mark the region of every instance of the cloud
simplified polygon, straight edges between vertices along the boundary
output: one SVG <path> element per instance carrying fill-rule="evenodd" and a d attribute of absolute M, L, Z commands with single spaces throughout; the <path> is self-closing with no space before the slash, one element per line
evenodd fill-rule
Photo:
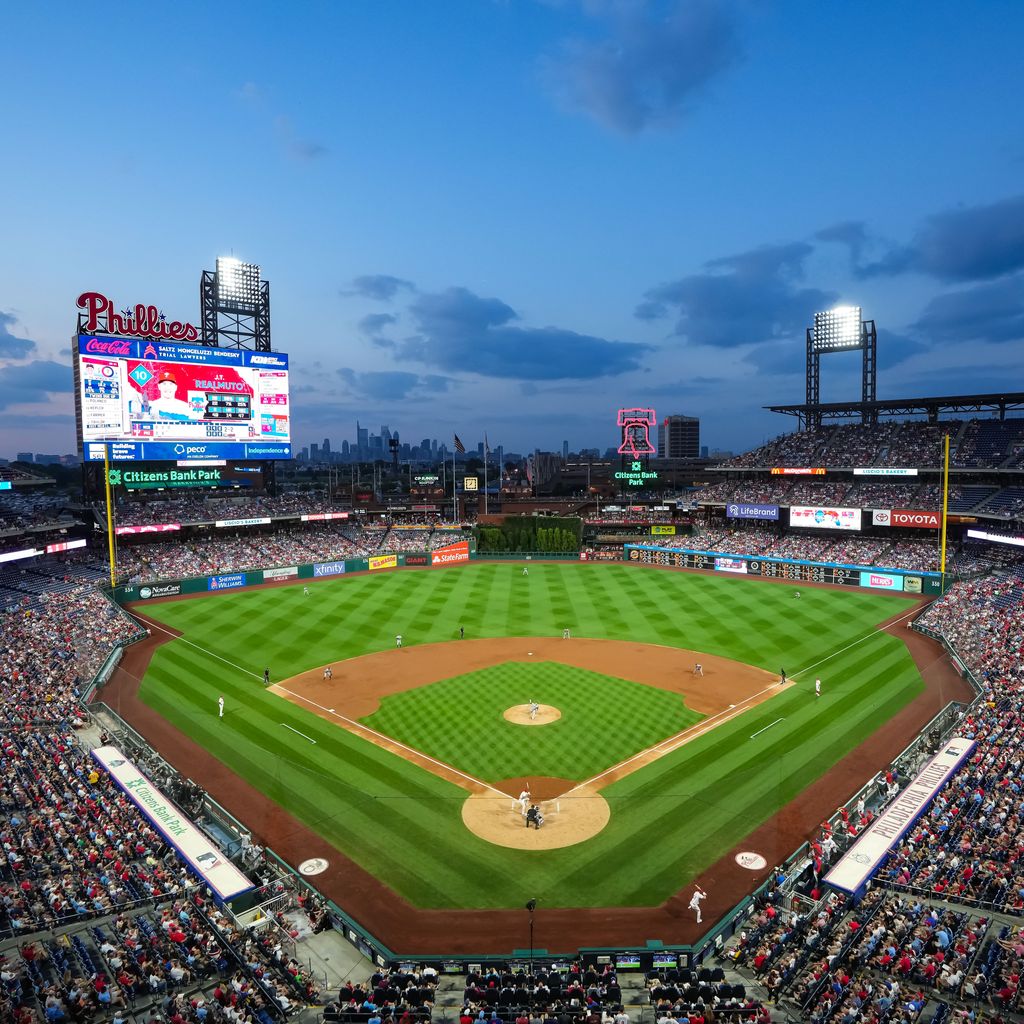
<path fill-rule="evenodd" d="M 418 327 L 420 334 L 399 346 L 401 356 L 452 372 L 470 372 L 490 377 L 509 379 L 550 380 L 570 379 L 585 380 L 622 373 L 639 368 L 641 356 L 652 348 L 648 345 L 607 340 L 555 327 L 529 328 L 512 325 L 519 315 L 500 299 L 481 297 L 465 288 L 454 287 L 440 293 L 419 295 L 408 309 Z"/>
<path fill-rule="evenodd" d="M 1000 344 L 1024 339 L 1024 273 L 936 296 L 926 306 L 911 328 L 916 334 L 938 343 L 986 342 Z"/>
<path fill-rule="evenodd" d="M 292 155 L 301 160 L 308 161 L 314 161 L 325 157 L 329 155 L 331 151 L 326 146 L 318 142 L 310 140 L 293 140 L 290 144 L 289 149 Z"/>
<path fill-rule="evenodd" d="M 850 252 L 851 262 L 855 265 L 860 265 L 862 255 L 869 242 L 868 236 L 864 223 L 860 221 L 845 221 L 830 226 L 817 232 L 814 237 L 820 241 L 828 243 L 835 243 L 846 246 Z"/>
<path fill-rule="evenodd" d="M 875 262 L 855 268 L 860 277 L 889 276 L 915 271 L 950 283 L 991 280 L 1024 269 L 1024 194 L 985 204 L 937 213 L 928 218 L 908 245 L 893 247 Z"/>
<path fill-rule="evenodd" d="M 433 395 L 447 391 L 453 384 L 451 378 L 438 375 L 423 375 L 402 371 L 380 371 L 358 372 L 349 368 L 339 368 L 337 373 L 354 393 L 362 397 L 377 400 L 396 400 Z"/>
<path fill-rule="evenodd" d="M 388 313 L 374 313 L 364 316 L 359 322 L 358 327 L 361 332 L 368 337 L 373 338 L 377 337 L 384 328 L 397 323 L 397 317 Z"/>
<path fill-rule="evenodd" d="M 673 314 L 678 316 L 673 333 L 691 344 L 727 348 L 801 336 L 815 310 L 827 308 L 837 300 L 836 293 L 799 285 L 805 273 L 803 265 L 814 249 L 809 243 L 796 242 L 763 247 L 705 263 L 705 273 L 693 274 L 648 290 L 635 312 L 639 319 L 652 320 Z"/>
<path fill-rule="evenodd" d="M 387 274 L 376 274 L 374 275 L 362 275 L 354 278 L 349 289 L 343 289 L 339 291 L 343 297 L 358 296 L 380 301 L 392 301 L 401 290 L 415 291 L 415 285 L 410 281 Z"/>
<path fill-rule="evenodd" d="M 24 359 L 36 349 L 36 344 L 33 340 L 12 334 L 10 328 L 18 323 L 18 318 L 12 314 L 0 311 L 0 359 Z"/>
<path fill-rule="evenodd" d="M 879 370 L 889 370 L 905 362 L 914 356 L 922 354 L 930 350 L 932 346 L 928 342 L 879 327 L 877 331 L 877 362 Z"/>
<path fill-rule="evenodd" d="M 669 3 L 590 4 L 588 9 L 608 26 L 603 38 L 569 40 L 560 56 L 547 58 L 542 65 L 543 76 L 556 97 L 567 107 L 583 112 L 600 123 L 626 135 L 635 135 L 650 127 L 676 124 L 710 82 L 739 60 L 740 48 L 732 14 L 724 0 L 673 0 Z"/>
<path fill-rule="evenodd" d="M 0 369 L 0 410 L 17 405 L 28 404 L 45 401 L 49 394 L 68 393 L 72 392 L 72 378 L 70 365 L 41 360 L 21 365 L 11 365 Z"/>

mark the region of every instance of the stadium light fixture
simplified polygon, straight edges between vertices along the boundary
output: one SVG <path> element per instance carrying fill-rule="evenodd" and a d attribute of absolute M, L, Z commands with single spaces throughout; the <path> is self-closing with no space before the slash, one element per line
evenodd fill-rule
<path fill-rule="evenodd" d="M 860 347 L 862 342 L 862 333 L 861 306 L 838 306 L 831 310 L 815 313 L 814 320 L 814 346 L 816 350 L 821 351 Z"/>
<path fill-rule="evenodd" d="M 260 298 L 260 269 L 258 265 L 245 263 L 234 257 L 218 257 L 216 263 L 217 295 L 219 301 L 232 304 L 257 305 Z"/>

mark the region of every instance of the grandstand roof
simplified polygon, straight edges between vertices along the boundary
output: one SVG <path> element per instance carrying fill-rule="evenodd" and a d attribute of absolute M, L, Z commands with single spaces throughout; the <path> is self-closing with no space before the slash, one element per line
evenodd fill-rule
<path fill-rule="evenodd" d="M 944 413 L 982 412 L 999 414 L 999 418 L 1004 418 L 1007 412 L 1024 411 L 1024 392 L 1002 392 L 986 394 L 880 400 L 832 403 L 780 405 L 766 406 L 767 410 L 795 416 L 801 419 L 861 419 L 865 417 L 876 419 L 882 416 L 927 415 L 930 420 L 934 420 Z"/>

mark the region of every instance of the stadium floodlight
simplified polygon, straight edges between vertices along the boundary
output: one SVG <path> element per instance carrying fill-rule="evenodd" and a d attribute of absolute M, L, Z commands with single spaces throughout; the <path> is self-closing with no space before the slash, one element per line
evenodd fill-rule
<path fill-rule="evenodd" d="M 861 306 L 840 306 L 831 310 L 816 313 L 814 317 L 814 346 L 817 351 L 861 347 L 862 341 Z"/>
<path fill-rule="evenodd" d="M 260 269 L 258 265 L 245 263 L 235 257 L 218 257 L 216 263 L 217 297 L 220 302 L 253 306 L 260 302 Z"/>

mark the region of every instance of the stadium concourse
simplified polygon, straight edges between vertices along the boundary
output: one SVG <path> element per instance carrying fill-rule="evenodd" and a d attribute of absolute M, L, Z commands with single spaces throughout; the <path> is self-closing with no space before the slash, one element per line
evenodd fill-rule
<path fill-rule="evenodd" d="M 1024 570 L 1011 550 L 956 537 L 953 543 L 959 579 L 917 622 L 946 641 L 982 689 L 980 699 L 951 723 L 978 745 L 877 874 L 873 886 L 860 901 L 825 890 L 824 872 L 898 792 L 917 762 L 898 765 L 835 814 L 757 896 L 754 912 L 721 951 L 719 967 L 653 971 L 628 999 L 625 979 L 572 962 L 567 976 L 538 968 L 533 977 L 503 969 L 468 976 L 449 1002 L 433 969 L 395 969 L 328 993 L 307 972 L 297 937 L 336 925 L 315 896 L 289 889 L 256 846 L 240 851 L 250 874 L 290 911 L 264 932 L 248 932 L 216 901 L 88 754 L 104 740 L 85 703 L 92 681 L 114 647 L 142 635 L 142 628 L 95 589 L 105 572 L 92 549 L 42 555 L 0 568 L 0 672 L 5 683 L 0 728 L 0 832 L 4 861 L 0 868 L 0 1019 L 22 1021 L 162 1020 L 170 1023 L 279 1020 L 307 1005 L 321 1005 L 325 1021 L 400 1024 L 426 1019 L 603 1021 L 767 1021 L 780 1007 L 811 1021 L 944 1020 L 1020 1014 L 1019 974 L 1024 963 L 1024 822 L 1020 812 L 1021 765 L 1024 760 Z M 707 550 L 925 570 L 936 566 L 933 537 L 806 535 L 759 522 L 729 524 L 715 511 L 730 500 L 775 504 L 828 502 L 933 509 L 938 495 L 935 481 L 788 481 L 760 473 L 768 466 L 935 466 L 943 424 L 895 424 L 871 429 L 844 427 L 787 436 L 731 462 L 727 478 L 686 499 L 704 507 L 685 544 Z M 118 523 L 130 527 L 176 523 L 175 532 L 130 534 L 120 545 L 121 573 L 137 581 L 438 546 L 452 540 L 435 519 L 302 520 L 301 516 L 350 511 L 320 495 L 289 495 L 223 500 L 193 497 L 118 506 Z M 955 485 L 957 508 L 1019 530 L 1024 493 L 1012 471 L 1024 466 L 1022 422 L 966 421 L 955 425 L 954 466 L 992 472 Z M 74 508 L 58 497 L 37 492 L 0 494 L 4 551 L 106 515 L 104 510 Z M 268 518 L 272 522 L 212 539 L 189 526 L 229 518 Z M 196 811 L 204 796 L 178 780 L 169 789 L 185 814 Z M 163 770 L 154 753 L 136 746 L 135 757 L 156 775 Z M 614 527 L 614 514 L 590 516 L 601 534 Z M 652 510 L 640 517 L 643 524 L 670 520 Z"/>

